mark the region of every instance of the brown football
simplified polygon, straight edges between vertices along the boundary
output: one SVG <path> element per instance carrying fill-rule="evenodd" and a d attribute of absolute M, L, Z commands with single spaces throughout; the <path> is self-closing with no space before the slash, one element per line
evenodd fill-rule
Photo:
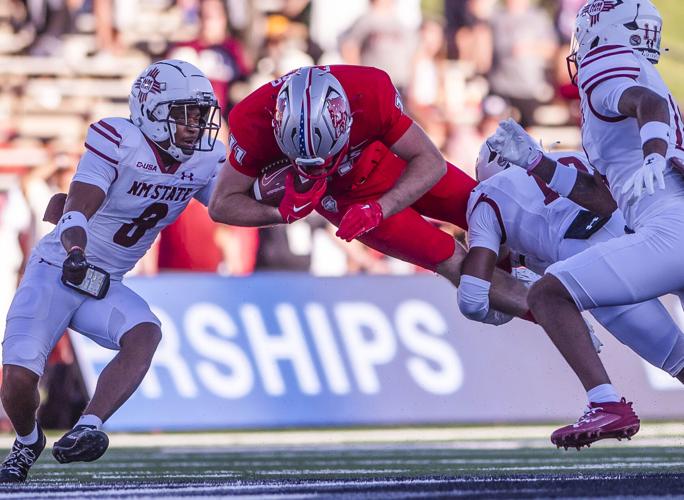
<path fill-rule="evenodd" d="M 264 204 L 271 206 L 279 206 L 284 195 L 285 187 L 285 179 L 289 171 L 296 175 L 294 179 L 295 189 L 299 192 L 304 192 L 310 187 L 310 180 L 301 176 L 297 175 L 289 162 L 280 161 L 273 164 L 265 168 L 254 182 L 251 194 L 254 199 Z"/>

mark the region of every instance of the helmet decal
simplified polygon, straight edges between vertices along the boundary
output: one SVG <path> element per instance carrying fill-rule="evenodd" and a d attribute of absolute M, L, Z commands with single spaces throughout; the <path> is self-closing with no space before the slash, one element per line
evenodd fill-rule
<path fill-rule="evenodd" d="M 336 140 L 346 132 L 349 119 L 346 103 L 341 95 L 332 89 L 331 89 L 328 97 L 326 100 L 326 106 L 330 117 L 335 139 Z"/>
<path fill-rule="evenodd" d="M 139 90 L 138 99 L 141 104 L 146 101 L 149 93 L 160 94 L 165 87 L 165 83 L 156 81 L 156 78 L 159 74 L 160 70 L 156 67 L 152 67 L 147 74 L 138 78 L 134 84 L 134 89 Z"/>
<path fill-rule="evenodd" d="M 623 0 L 597 0 L 592 3 L 585 5 L 580 12 L 580 15 L 588 14 L 590 17 L 590 24 L 592 27 L 599 22 L 601 13 L 604 12 L 608 12 L 623 4 Z"/>

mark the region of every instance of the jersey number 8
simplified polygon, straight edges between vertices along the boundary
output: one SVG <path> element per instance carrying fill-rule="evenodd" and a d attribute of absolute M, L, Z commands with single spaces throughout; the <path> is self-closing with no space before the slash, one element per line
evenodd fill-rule
<path fill-rule="evenodd" d="M 155 227 L 168 213 L 168 205 L 164 203 L 153 203 L 146 208 L 137 218 L 132 219 L 131 223 L 123 224 L 113 236 L 114 243 L 124 247 L 131 247 L 139 241 L 147 231 Z"/>

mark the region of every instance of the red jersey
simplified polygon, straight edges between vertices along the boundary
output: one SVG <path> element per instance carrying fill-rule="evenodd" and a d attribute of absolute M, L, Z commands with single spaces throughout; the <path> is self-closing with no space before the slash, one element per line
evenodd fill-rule
<path fill-rule="evenodd" d="M 338 79 L 348 98 L 353 119 L 347 156 L 329 182 L 329 191 L 342 191 L 364 183 L 375 164 L 371 162 L 356 162 L 364 148 L 374 142 L 380 141 L 387 147 L 391 146 L 403 135 L 413 122 L 404 112 L 400 97 L 389 76 L 384 71 L 370 67 L 343 65 L 329 66 L 331 74 Z M 289 77 L 286 75 L 259 88 L 235 106 L 229 115 L 230 137 L 230 164 L 240 172 L 256 178 L 263 168 L 275 162 L 287 159 L 276 143 L 272 122 L 278 93 L 283 83 Z"/>

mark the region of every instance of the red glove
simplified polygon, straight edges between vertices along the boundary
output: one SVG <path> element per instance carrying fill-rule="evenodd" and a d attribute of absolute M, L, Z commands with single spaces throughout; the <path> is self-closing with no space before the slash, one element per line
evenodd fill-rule
<path fill-rule="evenodd" d="M 354 204 L 348 209 L 341 220 L 336 235 L 341 238 L 349 242 L 365 233 L 374 229 L 382 222 L 383 218 L 382 207 L 377 201 L 370 201 L 360 204 Z"/>
<path fill-rule="evenodd" d="M 325 193 L 326 189 L 326 178 L 317 179 L 313 184 L 310 189 L 305 192 L 300 193 L 295 190 L 293 173 L 289 172 L 285 179 L 285 192 L 278 208 L 284 222 L 291 223 L 304 217 L 313 211 Z"/>

